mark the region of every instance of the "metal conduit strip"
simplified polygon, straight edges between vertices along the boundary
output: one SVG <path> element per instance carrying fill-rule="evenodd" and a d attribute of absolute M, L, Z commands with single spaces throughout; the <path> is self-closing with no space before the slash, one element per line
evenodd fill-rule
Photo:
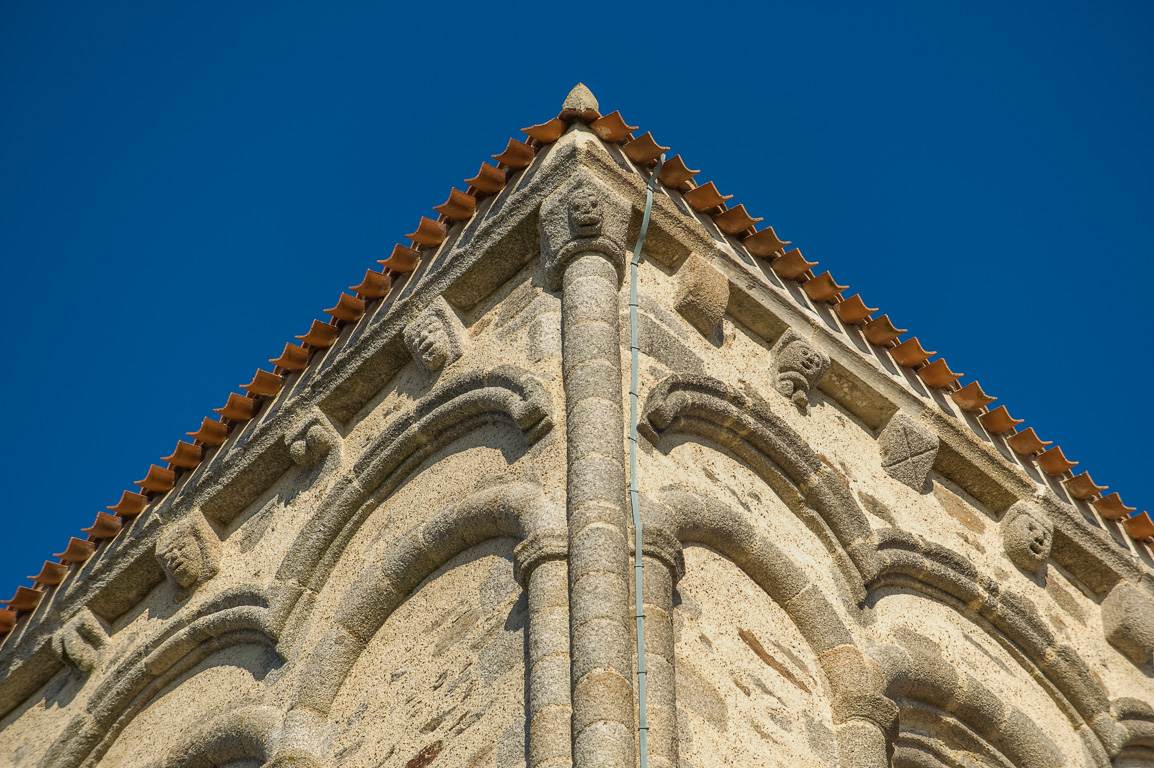
<path fill-rule="evenodd" d="M 638 318 L 638 301 L 637 292 L 639 260 L 650 219 L 656 179 L 665 161 L 665 153 L 661 154 L 647 184 L 646 201 L 642 222 L 630 264 L 630 284 L 629 307 L 631 352 L 629 462 L 630 466 L 629 493 L 635 531 L 634 556 L 635 582 L 635 615 L 636 625 L 638 692 L 638 723 L 640 768 L 648 768 L 648 757 L 646 699 L 646 683 L 645 642 L 643 600 L 642 523 L 640 514 L 637 475 L 639 361 Z"/>

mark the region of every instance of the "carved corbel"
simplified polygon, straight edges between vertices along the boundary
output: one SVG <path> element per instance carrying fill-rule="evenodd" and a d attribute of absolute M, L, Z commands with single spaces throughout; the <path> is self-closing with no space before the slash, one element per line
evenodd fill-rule
<path fill-rule="evenodd" d="M 883 468 L 887 474 L 918 492 L 922 492 L 939 450 L 939 438 L 934 434 L 903 413 L 897 412 L 878 436 L 878 442 Z"/>
<path fill-rule="evenodd" d="M 60 659 L 78 676 L 85 676 L 100 666 L 108 636 L 103 626 L 94 614 L 85 606 L 79 613 L 65 623 L 52 639 L 52 648 Z"/>
<path fill-rule="evenodd" d="M 810 341 L 792 329 L 787 329 L 772 349 L 771 378 L 775 389 L 804 411 L 810 403 L 810 394 L 817 383 L 827 371 L 830 365 L 830 358 Z"/>
<path fill-rule="evenodd" d="M 443 297 L 438 296 L 433 303 L 405 328 L 403 332 L 404 341 L 412 356 L 428 373 L 433 374 L 450 365 L 463 355 L 463 331 L 460 321 Z"/>
<path fill-rule="evenodd" d="M 560 289 L 565 268 L 573 257 L 582 253 L 601 253 L 616 267 L 619 282 L 623 280 L 626 260 L 626 236 L 629 220 L 630 208 L 626 201 L 588 171 L 581 168 L 542 203 L 540 218 L 544 267 L 548 289 L 554 291 Z"/>
<path fill-rule="evenodd" d="M 155 549 L 157 559 L 173 588 L 176 601 L 184 600 L 198 588 L 217 574 L 220 560 L 220 540 L 200 510 L 193 510 L 189 514 L 166 527 L 158 538 Z"/>
<path fill-rule="evenodd" d="M 1007 555 L 1013 562 L 1025 571 L 1035 573 L 1043 567 L 1049 558 L 1054 536 L 1054 525 L 1050 518 L 1034 506 L 1026 502 L 1020 501 L 1012 505 L 1004 517 L 1000 524 L 1004 548 Z"/>
<path fill-rule="evenodd" d="M 284 439 L 289 448 L 291 458 L 297 465 L 312 466 L 324 459 L 321 475 L 328 475 L 339 466 L 343 457 L 343 439 L 326 415 L 318 407 L 312 407 L 287 430 Z"/>

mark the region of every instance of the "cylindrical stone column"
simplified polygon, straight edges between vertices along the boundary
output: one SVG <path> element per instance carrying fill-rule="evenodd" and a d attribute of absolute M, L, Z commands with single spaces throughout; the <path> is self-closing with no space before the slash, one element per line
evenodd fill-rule
<path fill-rule="evenodd" d="M 649 765 L 653 768 L 677 768 L 679 761 L 677 735 L 675 682 L 675 648 L 672 616 L 674 575 L 667 563 L 646 553 L 643 558 L 644 581 L 642 591 L 645 620 L 645 641 L 647 676 L 647 708 Z"/>
<path fill-rule="evenodd" d="M 625 434 L 619 296 L 625 262 L 625 241 L 630 205 L 587 170 L 578 167 L 569 179 L 542 203 L 540 221 L 547 288 L 561 291 L 562 329 L 562 368 L 566 407 L 567 479 L 566 511 L 568 529 L 572 720 L 572 757 L 575 768 L 634 768 L 636 729 L 632 676 L 633 668 L 630 543 L 624 450 Z"/>
<path fill-rule="evenodd" d="M 567 507 L 569 530 L 574 765 L 580 768 L 633 768 L 635 748 L 629 584 L 631 575 L 623 439 L 621 351 L 618 302 L 619 278 L 616 266 L 600 252 L 577 253 L 565 268 L 562 290 L 562 359 L 567 415 Z"/>

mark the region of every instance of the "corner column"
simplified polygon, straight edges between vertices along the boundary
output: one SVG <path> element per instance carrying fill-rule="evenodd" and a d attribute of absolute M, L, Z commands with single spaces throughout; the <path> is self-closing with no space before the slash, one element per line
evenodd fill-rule
<path fill-rule="evenodd" d="M 567 447 L 567 519 L 568 525 L 572 716 L 572 755 L 574 768 L 634 768 L 636 751 L 630 587 L 632 577 L 624 449 L 625 433 L 619 301 L 625 258 L 624 242 L 630 206 L 583 168 L 542 204 L 541 223 L 546 276 L 550 289 L 562 291 L 562 365 L 566 407 Z"/>

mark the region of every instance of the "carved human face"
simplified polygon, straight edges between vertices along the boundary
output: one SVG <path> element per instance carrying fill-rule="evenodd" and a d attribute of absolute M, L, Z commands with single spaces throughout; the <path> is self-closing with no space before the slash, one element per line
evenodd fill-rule
<path fill-rule="evenodd" d="M 197 583 L 202 574 L 203 558 L 199 544 L 193 535 L 186 533 L 158 543 L 157 555 L 166 574 L 179 586 L 186 589 Z"/>
<path fill-rule="evenodd" d="M 808 344 L 798 342 L 789 345 L 783 350 L 778 369 L 798 372 L 810 382 L 820 371 L 823 365 L 823 361 L 818 351 Z"/>
<path fill-rule="evenodd" d="M 428 370 L 436 370 L 444 365 L 450 352 L 449 348 L 450 344 L 444 325 L 435 315 L 426 315 L 418 320 L 414 328 L 412 339 L 414 350 L 423 366 Z"/>
<path fill-rule="evenodd" d="M 1024 570 L 1035 571 L 1044 565 L 1050 554 L 1053 538 L 1052 526 L 1049 522 L 1023 507 L 1012 511 L 1004 523 L 1005 527 L 1003 538 L 1007 555 Z"/>
<path fill-rule="evenodd" d="M 601 234 L 602 224 L 602 213 L 600 209 L 600 202 L 594 194 L 584 190 L 577 190 L 570 200 L 570 219 L 574 233 L 580 237 L 595 237 Z"/>

